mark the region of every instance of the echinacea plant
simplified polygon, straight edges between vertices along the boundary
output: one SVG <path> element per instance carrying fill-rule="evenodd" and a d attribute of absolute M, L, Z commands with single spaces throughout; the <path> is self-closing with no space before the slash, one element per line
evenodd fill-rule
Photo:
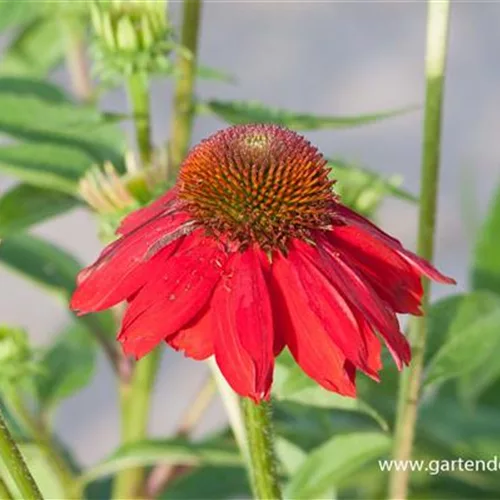
<path fill-rule="evenodd" d="M 119 238 L 104 249 L 97 261 L 81 272 L 70 306 L 80 314 L 105 310 L 126 299 L 128 303 L 118 338 L 126 354 L 141 358 L 163 341 L 199 361 L 214 355 L 219 368 L 234 391 L 257 402 L 269 398 L 273 376 L 274 358 L 287 346 L 304 372 L 328 390 L 355 397 L 355 378 L 357 369 L 378 381 L 381 364 L 381 336 L 399 368 L 411 361 L 410 347 L 400 329 L 396 313 L 419 314 L 423 291 L 420 279 L 422 275 L 443 283 L 454 283 L 360 215 L 343 206 L 333 192 L 326 161 L 314 146 L 292 131 L 275 126 L 243 125 L 220 131 L 193 148 L 182 163 L 177 184 L 155 202 L 127 216 L 118 229 Z"/>
<path fill-rule="evenodd" d="M 363 125 L 404 114 L 416 107 L 345 117 L 280 109 L 248 99 L 208 98 L 198 86 L 204 78 L 235 83 L 233 76 L 199 64 L 200 25 L 205 19 L 202 0 L 99 0 L 56 6 L 6 0 L 0 4 L 0 30 L 9 27 L 7 53 L 0 63 L 0 132 L 9 138 L 0 148 L 0 169 L 22 181 L 0 194 L 0 262 L 49 289 L 62 299 L 68 322 L 45 346 L 35 346 L 30 329 L 4 323 L 0 329 L 0 498 L 50 498 L 124 500 L 237 498 L 309 500 L 325 499 L 498 498 L 498 481 L 479 469 L 469 476 L 461 470 L 440 477 L 422 471 L 446 470 L 446 457 L 462 453 L 484 461 L 498 443 L 500 414 L 498 358 L 500 314 L 498 263 L 500 195 L 480 232 L 469 291 L 431 302 L 431 282 L 446 286 L 456 282 L 434 266 L 442 108 L 450 1 L 429 2 L 425 103 L 420 193 L 406 191 L 398 174 L 385 176 L 346 157 L 342 142 L 325 137 L 320 150 L 312 144 L 314 131 Z M 57 406 L 92 382 L 101 350 L 110 369 L 98 381 L 103 391 L 116 391 L 117 421 L 108 419 L 120 442 L 107 456 L 86 467 L 58 431 Z M 85 212 L 102 248 L 94 262 L 84 262 L 30 230 L 39 223 L 75 208 Z M 414 253 L 387 231 L 379 210 L 390 196 L 418 208 L 418 231 Z M 90 447 L 111 446 L 112 433 L 98 423 L 109 414 L 85 400 Z M 64 61 L 73 95 L 43 78 Z M 125 109 L 105 110 L 109 86 L 123 86 Z M 168 435 L 155 436 L 148 427 L 155 412 L 163 426 L 170 417 L 179 423 Z M 207 139 L 193 140 L 194 121 L 207 114 L 220 120 L 205 125 Z M 211 402 L 220 419 L 213 430 L 205 418 Z M 206 377 L 193 396 L 189 387 L 200 373 Z M 194 372 L 181 381 L 174 363 Z M 223 40 L 224 47 L 237 43 L 233 36 Z M 156 124 L 170 124 L 164 136 Z M 165 368 L 167 383 L 156 383 Z M 156 78 L 173 79 L 170 88 Z M 338 42 L 335 29 L 325 35 Z M 63 246 L 67 234 L 57 232 Z M 383 144 L 391 151 L 391 136 Z M 22 313 L 31 311 L 22 300 Z"/>

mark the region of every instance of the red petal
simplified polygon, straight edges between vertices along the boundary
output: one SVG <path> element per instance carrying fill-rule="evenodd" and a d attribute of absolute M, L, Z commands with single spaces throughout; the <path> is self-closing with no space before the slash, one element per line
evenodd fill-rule
<path fill-rule="evenodd" d="M 116 231 L 116 234 L 124 235 L 138 228 L 145 223 L 149 222 L 153 218 L 163 212 L 168 210 L 173 204 L 176 198 L 177 193 L 176 189 L 172 189 L 148 205 L 133 212 L 128 215 L 122 220 L 120 225 Z"/>
<path fill-rule="evenodd" d="M 82 270 L 77 279 L 78 286 L 72 298 L 70 307 L 82 314 L 99 311 L 110 307 L 132 296 L 148 279 L 150 268 L 148 261 L 161 250 L 164 261 L 177 249 L 175 241 L 185 234 L 184 228 L 190 223 L 189 215 L 185 213 L 177 213 L 156 220 L 137 231 L 122 237 L 105 248 L 95 263 Z M 170 242 L 166 244 L 167 238 L 171 238 Z"/>
<path fill-rule="evenodd" d="M 186 356 L 197 360 L 203 360 L 214 354 L 214 344 L 213 311 L 209 308 L 205 308 L 191 323 L 172 336 L 166 338 L 166 342 L 175 349 L 183 351 Z"/>
<path fill-rule="evenodd" d="M 130 304 L 126 312 L 118 339 L 122 342 L 125 353 L 141 357 L 163 340 L 185 327 L 205 307 L 222 272 L 226 259 L 226 254 L 212 239 L 200 238 L 194 245 L 178 254 L 165 263 L 158 262 L 147 282 Z"/>
<path fill-rule="evenodd" d="M 346 357 L 357 367 L 372 377 L 378 380 L 376 368 L 367 364 L 368 356 L 368 346 L 361 332 L 355 316 L 350 306 L 338 289 L 327 277 L 321 267 L 321 257 L 316 249 L 301 241 L 295 241 L 290 249 L 287 257 L 291 265 L 295 267 L 301 283 L 294 292 L 300 296 L 305 306 L 314 314 L 322 328 Z"/>
<path fill-rule="evenodd" d="M 410 266 L 420 274 L 426 276 L 432 280 L 436 282 L 447 284 L 456 284 L 455 280 L 442 274 L 427 261 L 415 254 L 407 250 L 404 249 L 399 252 L 400 256 L 404 258 L 410 265 Z"/>
<path fill-rule="evenodd" d="M 328 276 L 365 320 L 383 337 L 397 365 L 401 369 L 403 363 L 408 364 L 411 358 L 410 346 L 402 333 L 396 316 L 379 297 L 377 293 L 361 273 L 346 262 L 346 255 L 340 252 L 323 239 L 318 239 L 319 244 L 322 249 L 323 267 Z"/>
<path fill-rule="evenodd" d="M 337 226 L 327 234 L 327 239 L 335 251 L 341 252 L 344 260 L 351 267 L 358 269 L 380 297 L 389 304 L 394 311 L 404 313 L 421 314 L 420 305 L 423 292 L 419 274 L 389 245 L 365 231 L 355 226 Z"/>
<path fill-rule="evenodd" d="M 274 340 L 272 311 L 268 289 L 261 266 L 260 250 L 249 249 L 244 252 L 234 254 L 226 268 L 227 274 L 214 293 L 213 305 L 217 327 L 217 333 L 215 341 L 215 354 L 217 363 L 227 381 L 238 394 L 250 397 L 256 401 L 268 398 L 271 385 L 274 365 L 273 344 Z"/>
<path fill-rule="evenodd" d="M 308 308 L 308 301 L 300 278 L 294 266 L 284 257 L 280 255 L 276 255 L 273 260 L 272 268 L 276 286 L 273 295 L 273 306 L 279 310 L 282 324 L 287 324 L 284 333 L 287 344 L 292 354 L 305 373 L 327 389 L 348 396 L 355 396 L 356 390 L 352 370 L 346 370 L 346 358 L 325 330 L 323 325 L 316 315 Z"/>

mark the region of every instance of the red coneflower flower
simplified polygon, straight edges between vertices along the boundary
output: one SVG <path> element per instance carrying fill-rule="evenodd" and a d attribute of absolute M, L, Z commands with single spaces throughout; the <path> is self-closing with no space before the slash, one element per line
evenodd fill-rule
<path fill-rule="evenodd" d="M 129 302 L 118 338 L 125 352 L 140 358 L 163 341 L 199 361 L 213 355 L 223 375 L 238 394 L 258 400 L 268 397 L 273 377 L 274 359 L 286 345 L 303 371 L 328 390 L 354 397 L 357 369 L 377 380 L 381 365 L 379 337 L 383 339 L 399 368 L 410 361 L 410 346 L 400 331 L 396 313 L 421 314 L 422 275 L 443 283 L 455 283 L 367 220 L 339 203 L 332 190 L 325 159 L 307 140 L 293 132 L 273 125 L 244 125 L 222 130 L 193 148 L 184 161 L 176 186 L 150 205 L 127 216 L 116 233 L 122 236 L 103 250 L 96 262 L 82 271 L 70 306 L 82 314 L 106 309 L 125 299 Z"/>

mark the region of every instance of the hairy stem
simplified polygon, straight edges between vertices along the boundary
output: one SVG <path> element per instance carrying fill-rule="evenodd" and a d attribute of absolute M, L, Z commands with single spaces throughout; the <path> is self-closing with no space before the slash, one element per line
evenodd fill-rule
<path fill-rule="evenodd" d="M 426 94 L 424 128 L 423 156 L 421 174 L 421 189 L 417 253 L 431 262 L 433 257 L 440 157 L 441 125 L 441 117 L 446 61 L 450 4 L 448 0 L 437 2 L 429 0 L 428 5 L 426 71 Z M 413 319 L 410 328 L 410 337 L 412 341 L 413 357 L 411 367 L 402 375 L 399 395 L 398 410 L 396 420 L 393 459 L 405 461 L 411 458 L 417 415 L 417 408 L 420 389 L 426 343 L 427 329 L 425 316 Z M 408 497 L 409 470 L 393 470 L 389 480 L 389 498 L 401 500 Z M 429 304 L 430 281 L 423 279 L 424 293 L 422 306 L 425 314 Z"/>
<path fill-rule="evenodd" d="M 194 112 L 194 102 L 193 95 L 196 77 L 197 52 L 202 4 L 201 0 L 184 0 L 183 7 L 183 22 L 181 36 L 181 44 L 188 53 L 179 53 L 177 67 L 179 72 L 175 89 L 174 106 L 171 127 L 171 135 L 169 149 L 173 170 L 177 170 L 187 152 L 190 143 Z"/>
<path fill-rule="evenodd" d="M 1 411 L 0 412 L 0 457 L 18 488 L 23 498 L 27 500 L 42 500 L 43 498 L 17 446 L 8 429 Z"/>
<path fill-rule="evenodd" d="M 129 102 L 133 112 L 137 144 L 140 157 L 143 168 L 150 165 L 152 156 L 151 135 L 151 123 L 149 100 L 149 79 L 146 73 L 141 72 L 139 73 L 133 73 L 129 78 L 127 84 L 127 89 L 129 98 Z"/>
<path fill-rule="evenodd" d="M 256 499 L 260 499 L 273 500 L 282 498 L 280 488 L 277 471 L 273 445 L 273 432 L 271 416 L 271 407 L 269 403 L 264 403 L 256 404 L 249 399 L 245 398 L 242 402 L 245 423 L 248 443 L 249 457 L 249 467 L 253 492 Z"/>
<path fill-rule="evenodd" d="M 8 489 L 7 485 L 4 480 L 0 476 L 0 498 L 6 500 L 12 500 L 13 496 L 9 489 Z"/>

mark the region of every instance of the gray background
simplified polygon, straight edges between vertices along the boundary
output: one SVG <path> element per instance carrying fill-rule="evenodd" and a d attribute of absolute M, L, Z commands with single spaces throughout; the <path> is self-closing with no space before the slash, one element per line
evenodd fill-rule
<path fill-rule="evenodd" d="M 237 86 L 202 81 L 197 90 L 201 97 L 257 99 L 277 106 L 320 114 L 345 115 L 371 112 L 422 103 L 424 96 L 425 2 L 234 2 L 205 3 L 200 62 L 232 72 L 238 78 Z M 441 269 L 459 280 L 458 290 L 467 286 L 467 265 L 477 218 L 482 215 L 500 177 L 499 161 L 500 99 L 500 4 L 452 1 L 453 5 L 448 74 L 445 103 L 437 261 Z M 385 174 L 402 173 L 408 190 L 418 193 L 422 113 L 411 114 L 374 125 L 354 129 L 308 133 L 308 137 L 325 153 L 357 161 Z M 114 382 L 102 359 L 94 383 L 76 396 L 67 400 L 55 417 L 63 438 L 73 446 L 84 463 L 93 463 L 114 448 L 119 436 Z M 0 269 L 1 294 L 0 322 L 26 326 L 37 345 L 45 344 L 69 317 L 64 308 L 20 278 Z M 165 356 L 155 398 L 150 430 L 158 436 L 173 431 L 185 406 L 203 381 L 205 367 L 168 350 Z M 100 249 L 91 216 L 82 212 L 74 212 L 37 228 L 35 232 L 61 244 L 88 264 Z M 416 207 L 389 199 L 380 212 L 380 224 L 413 248 L 416 229 Z M 157 81 L 152 92 L 156 141 L 167 138 L 170 112 L 171 83 Z M 222 124 L 204 116 L 195 125 L 195 141 L 214 131 Z M 210 409 L 200 431 L 220 425 L 224 418 L 217 401 Z M 124 109 L 124 93 L 118 90 L 105 96 L 102 103 L 107 110 Z M 59 71 L 53 78 L 67 85 L 67 75 Z M 0 188 L 7 188 L 12 181 L 0 176 Z M 177 17 L 179 4 L 172 4 L 173 18 Z M 435 287 L 436 295 L 443 293 L 443 288 Z"/>

